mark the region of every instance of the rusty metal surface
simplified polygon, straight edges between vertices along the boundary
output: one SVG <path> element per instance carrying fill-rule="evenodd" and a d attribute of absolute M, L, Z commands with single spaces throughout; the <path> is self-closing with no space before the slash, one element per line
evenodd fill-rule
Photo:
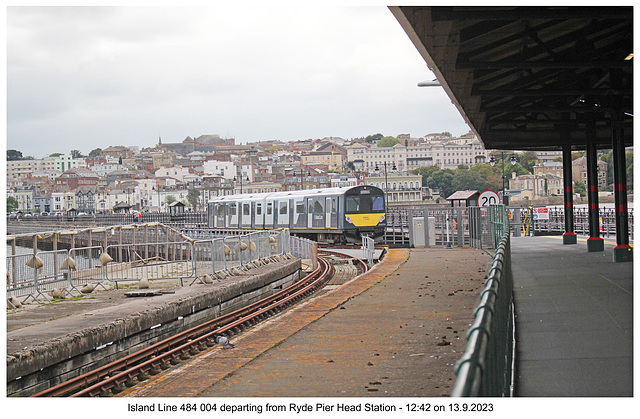
<path fill-rule="evenodd" d="M 151 379 L 144 386 L 134 387 L 124 392 L 124 396 L 161 397 L 203 396 L 210 397 L 267 396 L 271 397 L 412 396 L 447 396 L 453 384 L 453 365 L 460 356 L 465 344 L 464 334 L 470 322 L 484 279 L 489 256 L 482 251 L 474 249 L 431 249 L 412 249 L 410 259 L 406 249 L 391 249 L 385 261 L 373 270 L 355 279 L 276 317 L 235 338 L 236 349 L 212 349 Z"/>

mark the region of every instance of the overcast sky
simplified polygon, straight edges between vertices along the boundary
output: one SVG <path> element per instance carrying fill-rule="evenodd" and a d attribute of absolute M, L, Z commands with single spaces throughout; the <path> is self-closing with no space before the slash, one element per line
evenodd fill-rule
<path fill-rule="evenodd" d="M 68 153 L 74 148 L 86 154 L 94 148 L 121 145 L 146 147 L 156 145 L 160 136 L 163 142 L 180 142 L 187 136 L 210 134 L 235 137 L 237 144 L 275 138 L 284 141 L 332 136 L 350 138 L 379 133 L 395 136 L 404 132 L 416 137 L 433 132 L 448 131 L 457 136 L 466 133 L 469 129 L 441 88 L 417 88 L 417 82 L 435 78 L 400 25 L 387 7 L 291 6 L 253 7 L 13 7 L 7 9 L 7 147 L 38 158 L 57 152 Z"/>

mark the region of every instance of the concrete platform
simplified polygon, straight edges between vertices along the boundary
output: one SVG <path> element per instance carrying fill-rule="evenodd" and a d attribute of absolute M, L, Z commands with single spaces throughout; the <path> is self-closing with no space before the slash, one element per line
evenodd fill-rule
<path fill-rule="evenodd" d="M 570 397 L 585 396 L 633 396 L 633 263 L 614 263 L 612 256 L 614 242 L 606 240 L 604 252 L 588 252 L 586 241 L 578 238 L 577 245 L 564 245 L 561 236 L 512 238 L 512 263 L 514 280 L 517 341 L 516 368 L 516 396 Z"/>
<path fill-rule="evenodd" d="M 409 249 L 390 249 L 383 262 L 367 273 L 320 295 L 234 338 L 235 349 L 222 350 L 216 347 L 149 380 L 145 386 L 126 390 L 121 396 L 152 397 L 377 397 L 393 396 L 416 397 L 449 396 L 455 378 L 453 366 L 464 350 L 466 344 L 465 333 L 471 321 L 483 285 L 490 256 L 481 250 L 465 248 L 449 249 L 431 248 Z"/>

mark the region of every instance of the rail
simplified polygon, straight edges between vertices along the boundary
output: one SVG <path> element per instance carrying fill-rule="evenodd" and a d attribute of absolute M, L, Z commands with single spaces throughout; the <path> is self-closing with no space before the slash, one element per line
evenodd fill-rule
<path fill-rule="evenodd" d="M 332 276 L 333 268 L 326 260 L 320 258 L 316 269 L 301 281 L 264 299 L 228 314 L 206 322 L 103 366 L 42 391 L 32 397 L 68 396 L 72 397 L 87 396 L 96 396 L 123 391 L 125 384 L 135 379 L 142 381 L 168 367 L 190 357 L 210 346 L 215 346 L 216 336 L 231 336 L 265 318 L 275 314 L 319 289 Z"/>
<path fill-rule="evenodd" d="M 452 392 L 452 397 L 474 397 L 485 396 L 498 397 L 511 395 L 513 375 L 513 350 L 514 340 L 513 281 L 511 267 L 510 233 L 505 231 L 497 248 L 479 304 L 475 310 L 475 319 L 467 333 L 467 344 L 465 352 L 454 368 L 457 379 Z"/>

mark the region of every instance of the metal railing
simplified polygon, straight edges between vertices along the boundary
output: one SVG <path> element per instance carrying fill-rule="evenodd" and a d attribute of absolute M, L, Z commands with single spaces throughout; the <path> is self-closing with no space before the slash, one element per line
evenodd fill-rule
<path fill-rule="evenodd" d="M 366 256 L 369 266 L 369 268 L 373 267 L 374 263 L 375 243 L 374 239 L 366 236 L 362 236 L 362 244 L 361 248 L 363 252 Z"/>
<path fill-rule="evenodd" d="M 177 279 L 181 281 L 186 278 L 193 277 L 196 273 L 193 243 L 187 242 L 169 242 L 167 243 L 149 243 L 131 244 L 109 245 L 105 251 L 113 258 L 115 263 L 108 263 L 105 268 L 105 279 L 116 283 L 130 281 L 138 281 L 142 279 L 154 280 L 165 279 Z"/>
<path fill-rule="evenodd" d="M 512 392 L 513 368 L 513 347 L 514 341 L 513 280 L 511 266 L 510 233 L 506 230 L 497 248 L 481 298 L 480 302 L 475 311 L 475 319 L 467 333 L 467 343 L 466 350 L 461 359 L 456 363 L 455 372 L 457 379 L 452 393 L 453 397 L 510 396 Z"/>
<path fill-rule="evenodd" d="M 31 298 L 37 301 L 41 298 L 50 301 L 46 293 L 58 288 L 66 294 L 81 292 L 77 287 L 91 283 L 97 288 L 107 280 L 117 283 L 125 281 L 177 279 L 179 285 L 183 285 L 183 280 L 188 278 L 201 279 L 206 274 L 226 273 L 221 279 L 233 274 L 233 267 L 242 270 L 259 265 L 261 260 L 291 253 L 313 268 L 317 267 L 317 246 L 315 242 L 291 236 L 288 229 L 254 232 L 242 235 L 204 240 L 187 240 L 175 242 L 147 242 L 109 245 L 104 249 L 101 245 L 7 256 L 7 300 L 12 297 L 21 298 L 24 303 Z M 106 253 L 114 260 L 103 264 L 99 258 Z"/>
<path fill-rule="evenodd" d="M 313 270 L 317 268 L 317 243 L 311 240 L 294 236 L 290 236 L 290 242 L 291 246 L 290 249 L 290 253 L 294 256 L 302 259 L 303 268 L 306 265 L 309 269 Z"/>

